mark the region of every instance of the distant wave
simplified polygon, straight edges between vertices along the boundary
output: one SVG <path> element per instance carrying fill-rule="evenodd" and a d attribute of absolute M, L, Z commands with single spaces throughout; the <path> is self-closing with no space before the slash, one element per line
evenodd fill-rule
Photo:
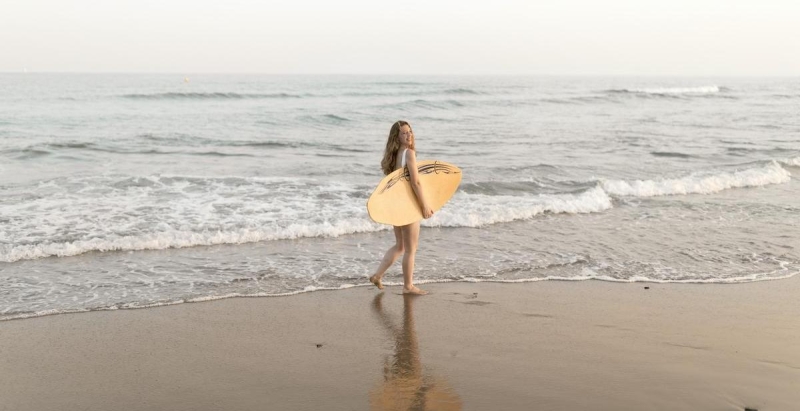
<path fill-rule="evenodd" d="M 608 90 L 608 92 L 615 93 L 627 93 L 644 94 L 667 95 L 694 94 L 709 94 L 718 93 L 721 91 L 727 89 L 714 85 L 712 86 L 690 87 L 666 87 L 644 88 L 616 89 Z"/>
<path fill-rule="evenodd" d="M 252 157 L 257 156 L 257 152 L 253 151 L 241 152 L 241 149 L 249 147 L 268 150 L 272 148 L 280 149 L 311 148 L 350 153 L 359 152 L 371 152 L 370 150 L 346 145 L 323 143 L 317 143 L 299 140 L 291 141 L 269 140 L 260 141 L 254 140 L 231 140 L 213 139 L 193 136 L 185 137 L 161 136 L 150 134 L 143 134 L 136 137 L 153 142 L 143 147 L 141 143 L 132 145 L 130 141 L 108 142 L 101 144 L 86 142 L 43 143 L 21 148 L 17 148 L 0 151 L 0 153 L 19 159 L 30 159 L 49 155 L 62 154 L 67 150 L 130 155 L 146 154 L 161 155 L 235 156 L 243 156 Z M 344 118 L 331 115 L 321 121 L 341 122 L 350 121 Z M 237 150 L 233 152 L 222 150 L 226 148 Z"/>
<path fill-rule="evenodd" d="M 417 99 L 397 104 L 393 104 L 392 107 L 412 107 L 428 109 L 450 109 L 459 107 L 463 107 L 465 104 L 459 101 L 450 99 L 448 100 L 435 100 Z"/>
<path fill-rule="evenodd" d="M 17 160 L 28 160 L 46 156 L 53 154 L 51 151 L 41 148 L 27 147 L 29 148 L 13 149 L 3 150 L 2 153 L 7 154 L 11 156 Z"/>
<path fill-rule="evenodd" d="M 188 99 L 204 100 L 209 99 L 273 99 L 296 98 L 302 98 L 302 96 L 293 94 L 283 93 L 263 94 L 245 93 L 223 92 L 210 92 L 206 93 L 200 92 L 169 92 L 165 93 L 141 94 L 126 94 L 122 96 L 124 98 L 146 100 L 165 100 Z"/>
<path fill-rule="evenodd" d="M 332 114 L 327 114 L 322 116 L 323 118 L 337 122 L 347 122 L 351 121 L 350 119 Z"/>
<path fill-rule="evenodd" d="M 664 157 L 683 158 L 690 158 L 693 156 L 692 155 L 676 152 L 651 152 L 650 154 L 657 157 Z"/>
<path fill-rule="evenodd" d="M 348 118 L 332 114 L 325 114 L 323 115 L 306 115 L 298 116 L 296 119 L 306 124 L 311 126 L 318 125 L 323 125 L 327 126 L 331 125 L 338 126 L 343 126 L 347 123 L 351 122 L 352 120 Z"/>
<path fill-rule="evenodd" d="M 800 97 L 800 94 L 773 94 L 769 96 L 778 99 L 791 99 Z"/>
<path fill-rule="evenodd" d="M 409 94 L 418 96 L 441 95 L 481 95 L 486 93 L 466 88 L 452 88 L 454 89 L 436 90 L 423 90 L 411 92 L 404 92 Z M 354 97 L 368 97 L 391 96 L 395 96 L 399 93 L 395 90 L 379 90 L 377 91 L 363 91 L 347 92 L 340 94 L 341 96 Z M 326 97 L 337 97 L 338 95 L 333 94 Z"/>
<path fill-rule="evenodd" d="M 730 173 L 726 172 L 714 174 L 697 174 L 675 179 L 625 181 L 621 180 L 602 180 L 601 185 L 610 195 L 623 196 L 646 197 L 674 195 L 697 194 L 708 194 L 734 188 L 755 187 L 785 183 L 791 180 L 791 174 L 776 162 L 772 161 L 765 166 L 747 169 Z"/>
<path fill-rule="evenodd" d="M 116 154 L 179 155 L 216 156 L 227 157 L 253 157 L 256 155 L 249 153 L 232 153 L 205 149 L 200 151 L 184 150 L 166 150 L 159 148 L 146 148 L 106 146 L 90 143 L 85 143 L 74 142 L 70 143 L 56 143 L 44 144 L 39 147 L 29 147 L 24 149 L 18 150 L 20 157 L 29 157 L 49 155 L 64 149 Z"/>
<path fill-rule="evenodd" d="M 398 85 L 402 86 L 413 85 L 411 86 L 420 85 L 428 85 L 432 83 L 417 82 L 411 81 L 377 81 L 379 82 L 375 82 L 372 84 L 385 85 Z"/>
<path fill-rule="evenodd" d="M 352 97 L 369 97 L 392 96 L 396 95 L 397 91 L 378 91 L 359 91 L 345 92 L 341 94 L 321 95 L 308 94 L 272 93 L 248 93 L 226 92 L 174 92 L 142 94 L 127 94 L 120 96 L 123 98 L 137 100 L 227 100 L 260 99 L 296 99 L 310 97 L 337 97 L 341 96 Z M 434 95 L 481 95 L 481 92 L 475 90 L 464 88 L 451 88 L 453 89 L 435 90 L 428 90 L 417 92 L 412 94 L 421 96 Z"/>
<path fill-rule="evenodd" d="M 477 91 L 465 88 L 457 88 L 455 89 L 448 89 L 443 91 L 444 94 L 452 94 L 471 95 L 478 95 L 483 93 L 477 92 Z"/>
<path fill-rule="evenodd" d="M 545 98 L 540 100 L 542 101 L 540 102 L 552 104 L 571 105 L 577 105 L 582 103 L 576 98 Z"/>

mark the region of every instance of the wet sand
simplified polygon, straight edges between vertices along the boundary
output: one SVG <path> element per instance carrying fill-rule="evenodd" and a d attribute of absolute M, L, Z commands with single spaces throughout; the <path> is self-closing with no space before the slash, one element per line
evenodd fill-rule
<path fill-rule="evenodd" d="M 398 286 L 383 291 L 366 287 L 277 298 L 245 298 L 144 309 L 73 314 L 0 322 L 0 410 L 382 410 L 533 410 L 800 410 L 800 276 L 785 280 L 731 285 L 612 283 L 595 281 L 512 284 L 443 283 L 426 285 L 431 296 L 403 297 Z"/>

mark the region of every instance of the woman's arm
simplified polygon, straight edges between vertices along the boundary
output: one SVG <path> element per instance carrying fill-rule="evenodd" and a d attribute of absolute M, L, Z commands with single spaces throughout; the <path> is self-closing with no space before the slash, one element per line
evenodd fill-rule
<path fill-rule="evenodd" d="M 416 196 L 421 207 L 421 210 L 424 218 L 430 218 L 434 213 L 431 207 L 429 207 L 424 195 L 418 173 L 415 151 L 410 149 L 406 151 L 407 159 L 407 167 L 409 171 L 411 186 Z"/>

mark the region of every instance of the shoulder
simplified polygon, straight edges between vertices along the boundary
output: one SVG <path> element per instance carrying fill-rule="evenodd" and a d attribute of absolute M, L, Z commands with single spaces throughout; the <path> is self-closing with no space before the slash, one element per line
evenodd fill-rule
<path fill-rule="evenodd" d="M 416 158 L 416 154 L 415 150 L 409 148 L 406 152 L 406 156 L 409 161 L 414 161 Z"/>

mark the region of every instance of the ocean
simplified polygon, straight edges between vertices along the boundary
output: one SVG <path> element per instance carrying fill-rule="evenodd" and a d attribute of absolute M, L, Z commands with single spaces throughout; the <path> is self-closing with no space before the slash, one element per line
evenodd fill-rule
<path fill-rule="evenodd" d="M 366 212 L 366 200 L 382 177 L 380 163 L 390 126 L 398 119 L 409 121 L 415 131 L 418 159 L 440 159 L 460 166 L 463 182 L 451 202 L 422 225 L 415 277 L 418 283 L 458 281 L 524 282 L 545 280 L 708 283 L 740 283 L 788 278 L 800 270 L 800 78 L 512 77 L 45 74 L 0 74 L 0 320 L 73 312 L 145 307 L 243 296 L 264 297 L 363 286 L 394 238 L 388 227 L 371 222 Z M 386 284 L 402 284 L 399 262 L 387 272 Z"/>

